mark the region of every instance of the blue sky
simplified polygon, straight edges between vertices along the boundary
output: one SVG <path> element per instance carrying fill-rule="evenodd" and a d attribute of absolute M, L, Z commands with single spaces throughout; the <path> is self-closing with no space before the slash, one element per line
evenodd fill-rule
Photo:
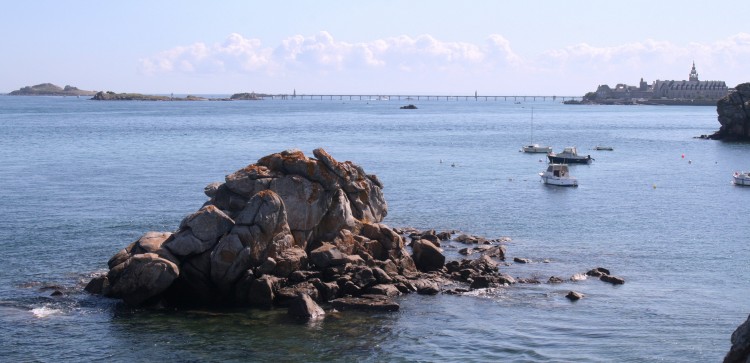
<path fill-rule="evenodd" d="M 728 0 L 712 6 L 706 1 L 498 1 L 324 1 L 96 1 L 49 1 L 7 1 L 0 12 L 1 65 L 0 92 L 8 92 L 29 85 L 47 82 L 93 90 L 111 90 L 117 92 L 223 94 L 239 92 L 296 93 L 446 94 L 525 95 L 581 95 L 600 84 L 637 83 L 642 76 L 648 83 L 658 79 L 686 79 L 694 60 L 702 80 L 725 80 L 730 87 L 750 80 L 750 27 L 747 22 L 750 0 Z"/>

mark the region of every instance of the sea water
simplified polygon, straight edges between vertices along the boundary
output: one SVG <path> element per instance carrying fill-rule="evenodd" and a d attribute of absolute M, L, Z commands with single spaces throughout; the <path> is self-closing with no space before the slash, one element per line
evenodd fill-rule
<path fill-rule="evenodd" d="M 750 313 L 749 189 L 730 184 L 734 170 L 750 170 L 750 145 L 693 139 L 718 129 L 715 107 L 564 105 L 551 99 L 521 102 L 474 99 L 456 101 L 274 100 L 235 102 L 98 102 L 80 98 L 0 96 L 0 360 L 7 361 L 494 361 L 671 361 L 720 361 L 730 346 L 730 334 Z M 93 273 L 105 271 L 108 258 L 147 231 L 175 231 L 181 219 L 207 201 L 202 187 L 273 152 L 297 147 L 308 155 L 321 146 L 338 160 L 351 160 L 381 179 L 390 211 L 384 221 L 388 226 L 457 231 L 491 238 L 508 237 L 506 274 L 543 282 L 476 291 L 465 295 L 401 296 L 397 313 L 329 312 L 324 320 L 306 324 L 287 317 L 284 309 L 160 310 L 131 309 L 114 300 L 88 295 L 81 289 Z M 591 165 L 570 166 L 579 188 L 545 186 L 537 174 L 546 168 L 545 155 L 519 153 L 520 146 L 530 143 L 533 106 L 533 142 L 552 146 L 556 152 L 569 145 L 596 159 Z M 616 287 L 593 278 L 572 282 L 570 277 L 601 265 L 626 280 Z M 444 246 L 449 259 L 462 258 L 455 243 Z M 572 289 L 586 296 L 573 304 L 563 296 Z M 551 275 L 564 278 L 564 284 L 544 284 Z M 531 259 L 529 264 L 511 263 L 513 256 Z M 596 144 L 614 147 L 614 151 L 594 151 Z M 399 110 L 405 103 L 416 103 L 418 110 Z"/>

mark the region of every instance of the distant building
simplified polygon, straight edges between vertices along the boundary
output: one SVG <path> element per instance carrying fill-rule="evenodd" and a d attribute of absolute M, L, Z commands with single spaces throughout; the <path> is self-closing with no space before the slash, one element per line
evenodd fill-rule
<path fill-rule="evenodd" d="M 600 85 L 595 92 L 584 97 L 584 101 L 592 101 L 596 103 L 622 103 L 642 101 L 657 101 L 661 100 L 676 101 L 691 101 L 712 102 L 717 101 L 731 92 L 724 81 L 700 81 L 694 62 L 687 81 L 665 80 L 656 80 L 650 86 L 641 78 L 639 86 L 629 86 L 625 84 L 617 84 L 614 89 L 606 85 Z"/>

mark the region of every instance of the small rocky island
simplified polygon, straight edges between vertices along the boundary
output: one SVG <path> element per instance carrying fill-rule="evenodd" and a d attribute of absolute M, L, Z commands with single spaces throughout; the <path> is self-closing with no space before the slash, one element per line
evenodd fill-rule
<path fill-rule="evenodd" d="M 50 83 L 43 83 L 38 85 L 22 87 L 21 89 L 10 92 L 9 95 L 14 96 L 91 96 L 97 93 L 94 91 L 81 90 L 75 87 L 67 85 L 63 88 Z"/>
<path fill-rule="evenodd" d="M 700 136 L 703 138 L 730 141 L 750 141 L 750 83 L 743 83 L 735 86 L 735 91 L 728 94 L 717 102 L 717 106 L 718 120 L 720 124 L 720 129 L 713 134 Z"/>
<path fill-rule="evenodd" d="M 200 101 L 207 100 L 206 98 L 189 95 L 185 97 L 179 97 L 156 95 L 149 95 L 137 93 L 117 93 L 110 91 L 104 92 L 97 92 L 90 100 L 105 101 Z"/>
<path fill-rule="evenodd" d="M 405 293 L 434 294 L 442 292 L 459 294 L 475 289 L 541 282 L 534 279 L 515 278 L 499 270 L 499 264 L 507 258 L 503 239 L 491 240 L 463 234 L 457 236 L 451 231 L 441 232 L 391 228 L 381 222 L 388 212 L 380 180 L 350 161 L 339 162 L 322 149 L 315 149 L 311 159 L 298 150 L 289 150 L 269 155 L 227 176 L 224 182 L 210 183 L 204 190 L 209 199 L 197 212 L 185 217 L 176 232 L 148 232 L 113 256 L 108 262 L 109 272 L 92 279 L 85 288 L 89 292 L 123 300 L 130 306 L 196 306 L 200 307 L 227 306 L 286 307 L 290 315 L 315 319 L 326 312 L 321 306 L 340 310 L 353 309 L 396 310 L 400 307 L 394 297 Z M 448 241 L 467 245 L 459 253 L 478 257 L 447 262 L 440 245 Z M 623 284 L 624 279 L 611 275 L 605 268 L 595 268 L 586 274 L 612 284 Z M 563 278 L 551 277 L 546 283 L 563 283 Z M 573 280 L 585 278 L 585 274 L 575 274 Z M 519 263 L 528 263 L 528 259 L 514 258 Z"/>

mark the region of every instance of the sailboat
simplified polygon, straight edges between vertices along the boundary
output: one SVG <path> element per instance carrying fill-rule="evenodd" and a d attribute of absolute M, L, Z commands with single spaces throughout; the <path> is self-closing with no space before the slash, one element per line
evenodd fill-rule
<path fill-rule="evenodd" d="M 533 142 L 533 106 L 531 112 L 531 144 L 522 147 L 521 151 L 528 153 L 548 153 L 552 152 L 552 146 L 542 146 Z"/>

